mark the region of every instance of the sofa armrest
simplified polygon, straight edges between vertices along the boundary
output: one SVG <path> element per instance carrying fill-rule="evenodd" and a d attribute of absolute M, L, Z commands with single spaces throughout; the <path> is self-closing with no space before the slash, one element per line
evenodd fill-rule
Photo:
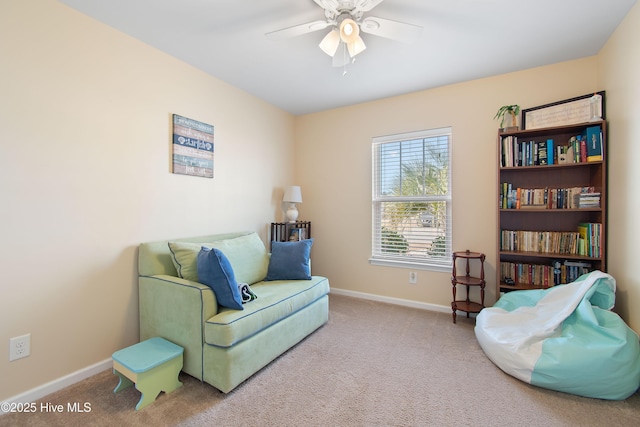
<path fill-rule="evenodd" d="M 199 283 L 167 275 L 158 275 L 154 276 L 139 276 L 140 341 L 157 336 L 162 337 L 184 348 L 184 371 L 197 378 L 202 379 L 202 351 L 204 331 L 204 322 L 218 312 L 218 305 L 214 294 L 211 288 Z"/>

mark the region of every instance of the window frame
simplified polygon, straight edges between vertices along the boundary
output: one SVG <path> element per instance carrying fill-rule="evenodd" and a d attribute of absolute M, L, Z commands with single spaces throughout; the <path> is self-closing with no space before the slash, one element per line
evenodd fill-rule
<path fill-rule="evenodd" d="M 372 138 L 372 211 L 371 256 L 368 261 L 373 265 L 409 268 L 442 272 L 450 272 L 452 267 L 452 211 L 452 146 L 453 134 L 452 127 L 445 127 L 378 137 Z M 382 156 L 380 147 L 390 143 L 398 143 L 414 141 L 420 139 L 424 140 L 442 136 L 448 136 L 446 152 L 447 156 L 447 193 L 440 195 L 404 196 L 383 195 L 381 190 Z M 426 256 L 422 257 L 399 254 L 382 254 L 382 205 L 386 202 L 423 202 L 427 203 L 440 202 L 445 202 L 445 257 Z"/>

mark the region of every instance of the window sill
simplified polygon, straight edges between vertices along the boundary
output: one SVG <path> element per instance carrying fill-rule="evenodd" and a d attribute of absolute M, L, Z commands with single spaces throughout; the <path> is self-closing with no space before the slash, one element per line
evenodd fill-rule
<path fill-rule="evenodd" d="M 419 262 L 407 260 L 402 260 L 379 258 L 371 257 L 368 262 L 372 265 L 384 266 L 388 267 L 407 268 L 450 273 L 452 270 L 452 265 L 451 261 L 447 263 L 438 264 L 425 262 Z"/>

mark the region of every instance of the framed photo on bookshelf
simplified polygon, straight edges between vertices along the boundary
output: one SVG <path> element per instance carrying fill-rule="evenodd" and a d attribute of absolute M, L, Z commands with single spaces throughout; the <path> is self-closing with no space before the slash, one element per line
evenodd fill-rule
<path fill-rule="evenodd" d="M 289 237 L 289 241 L 298 241 L 306 239 L 306 229 L 304 228 L 291 228 L 290 230 Z"/>
<path fill-rule="evenodd" d="M 600 120 L 605 120 L 605 91 L 601 91 L 594 94 L 589 94 L 531 108 L 522 110 L 521 124 L 523 130 L 535 129 L 584 123 L 591 121 L 596 116 Z"/>

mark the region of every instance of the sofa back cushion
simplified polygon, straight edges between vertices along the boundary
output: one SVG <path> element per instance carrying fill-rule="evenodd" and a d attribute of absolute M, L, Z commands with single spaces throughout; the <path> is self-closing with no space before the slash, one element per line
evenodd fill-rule
<path fill-rule="evenodd" d="M 166 275 L 178 277 L 172 254 L 168 245 L 168 240 L 165 240 L 141 243 L 138 249 L 138 272 L 139 276 L 148 277 L 159 275 Z M 174 239 L 170 241 L 177 241 L 197 243 L 202 243 L 230 239 L 247 235 L 252 232 L 243 231 L 245 232 L 238 232 Z"/>
<path fill-rule="evenodd" d="M 268 253 L 262 241 L 255 232 L 245 235 L 227 239 L 197 243 L 181 241 L 172 241 L 168 242 L 173 262 L 179 277 L 189 280 L 200 282 L 197 270 L 197 256 L 203 246 L 220 250 L 225 255 L 232 267 L 238 282 L 252 284 L 262 280 L 266 277 L 269 261 Z"/>

